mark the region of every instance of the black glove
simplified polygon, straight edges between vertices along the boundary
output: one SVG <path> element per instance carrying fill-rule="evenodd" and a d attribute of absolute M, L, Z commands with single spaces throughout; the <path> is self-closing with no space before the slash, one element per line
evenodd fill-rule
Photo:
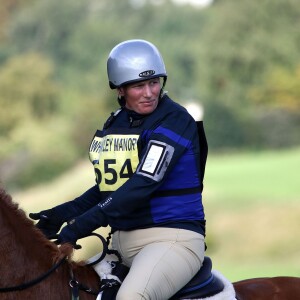
<path fill-rule="evenodd" d="M 50 239 L 54 238 L 57 233 L 58 232 L 65 221 L 65 220 L 56 214 L 55 213 L 53 209 L 48 209 L 50 210 L 45 210 L 38 213 L 31 213 L 30 212 L 29 217 L 34 220 L 39 220 L 37 224 L 36 223 L 36 227 L 40 229 L 47 238 Z"/>
<path fill-rule="evenodd" d="M 77 223 L 75 219 L 73 220 L 71 220 L 69 224 L 64 227 L 58 235 L 56 235 L 56 239 L 58 239 L 54 242 L 57 244 L 71 243 L 75 248 L 77 240 L 84 237 L 89 235 L 90 232 L 89 232 L 85 235 L 80 234 L 79 228 L 77 227 Z"/>
<path fill-rule="evenodd" d="M 68 225 L 64 227 L 61 231 L 57 236 L 57 240 L 56 243 L 61 244 L 65 243 L 69 243 L 75 246 L 78 239 L 80 239 L 88 236 L 95 230 L 100 227 L 106 227 L 108 224 L 107 219 L 100 207 L 97 205 L 92 208 L 83 214 L 76 218 L 68 222 Z"/>

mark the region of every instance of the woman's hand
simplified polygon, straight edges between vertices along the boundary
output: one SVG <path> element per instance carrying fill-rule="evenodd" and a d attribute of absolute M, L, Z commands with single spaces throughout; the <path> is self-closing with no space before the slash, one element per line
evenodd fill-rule
<path fill-rule="evenodd" d="M 39 220 L 36 225 L 37 229 L 38 227 L 48 239 L 53 239 L 65 221 L 65 220 L 56 214 L 55 213 L 53 209 L 48 209 L 50 210 L 44 210 L 38 213 L 31 213 L 30 212 L 29 217 L 34 220 Z"/>

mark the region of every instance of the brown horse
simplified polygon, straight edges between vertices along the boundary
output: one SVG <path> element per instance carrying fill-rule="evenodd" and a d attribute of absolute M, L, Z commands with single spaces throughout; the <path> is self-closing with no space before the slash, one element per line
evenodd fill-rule
<path fill-rule="evenodd" d="M 71 251 L 69 247 L 62 247 L 58 248 L 55 244 L 47 240 L 39 230 L 35 227 L 33 222 L 27 218 L 25 214 L 3 189 L 0 190 L 0 300 L 14 300 L 23 299 L 34 300 L 38 299 L 53 300 L 61 299 L 65 300 L 72 299 L 72 291 L 68 281 L 74 277 L 80 283 L 96 292 L 99 290 L 100 282 L 97 274 L 92 267 L 86 266 L 80 263 L 76 263 L 70 260 L 60 260 L 66 255 L 70 255 Z M 233 284 L 236 294 L 237 300 L 295 300 L 300 299 L 300 278 L 294 277 L 277 277 L 273 278 L 259 278 L 240 281 Z M 79 291 L 80 300 L 96 299 L 96 295 L 83 291 Z M 34 285 L 27 287 L 24 284 L 37 280 Z M 3 292 L 3 288 L 11 287 L 13 291 Z M 57 267 L 54 271 L 49 272 L 53 266 Z M 50 273 L 45 279 L 40 276 Z M 54 263 L 58 261 L 63 262 L 59 265 Z"/>
<path fill-rule="evenodd" d="M 249 279 L 233 283 L 234 288 L 236 293 L 236 298 L 239 300 L 288 300 L 296 300 L 300 299 L 300 277 L 274 277 L 272 278 L 257 278 Z"/>
<path fill-rule="evenodd" d="M 17 204 L 13 203 L 10 196 L 2 189 L 0 189 L 0 289 L 11 287 L 13 291 L 3 292 L 0 291 L 0 300 L 7 300 L 26 299 L 30 300 L 43 299 L 47 300 L 68 299 L 72 299 L 71 288 L 68 283 L 72 277 L 71 274 L 81 283 L 95 290 L 99 291 L 99 277 L 92 267 L 83 266 L 73 262 L 63 261 L 61 265 L 46 278 L 39 283 L 24 289 L 14 291 L 17 288 L 21 288 L 24 284 L 39 278 L 50 270 L 56 260 L 60 260 L 65 254 L 70 254 L 70 250 L 66 247 L 63 251 L 53 243 L 47 240 L 44 236 L 34 225 L 32 221 L 28 219 L 23 211 L 19 209 Z M 96 299 L 96 296 L 82 291 L 80 293 L 80 300 Z"/>

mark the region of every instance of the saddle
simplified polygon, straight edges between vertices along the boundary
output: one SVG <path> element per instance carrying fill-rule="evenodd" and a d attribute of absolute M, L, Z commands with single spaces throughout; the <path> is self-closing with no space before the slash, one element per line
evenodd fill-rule
<path fill-rule="evenodd" d="M 224 283 L 212 273 L 212 262 L 209 257 L 205 257 L 203 264 L 201 268 L 197 274 L 193 277 L 191 281 L 173 296 L 170 300 L 193 299 L 193 298 L 197 299 L 201 298 L 210 297 L 215 295 L 223 291 L 224 287 Z"/>
<path fill-rule="evenodd" d="M 212 262 L 209 257 L 205 257 L 203 264 L 201 268 L 197 274 L 193 277 L 191 281 L 173 296 L 169 300 L 197 299 L 201 298 L 210 297 L 215 295 L 223 291 L 224 285 L 222 281 L 212 273 Z M 114 280 L 103 280 L 103 284 L 101 288 L 103 292 L 99 295 L 97 299 L 105 300 L 109 300 L 114 299 L 118 291 L 120 284 Z M 122 264 L 117 263 L 113 269 L 112 274 L 115 275 L 122 280 L 125 278 L 129 270 L 130 269 Z"/>

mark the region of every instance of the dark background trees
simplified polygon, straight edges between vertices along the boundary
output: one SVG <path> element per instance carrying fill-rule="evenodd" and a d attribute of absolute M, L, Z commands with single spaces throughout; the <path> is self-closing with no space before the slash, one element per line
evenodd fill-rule
<path fill-rule="evenodd" d="M 203 10 L 188 5 L 178 6 L 171 1 L 147 1 L 142 5 L 134 5 L 134 1 L 100 0 L 65 1 L 51 0 L 11 1 L 1 0 L 0 65 L 0 168 L 1 176 L 16 186 L 29 185 L 40 180 L 47 180 L 73 164 L 86 153 L 89 142 L 96 128 L 104 122 L 109 112 L 117 108 L 116 96 L 108 87 L 106 75 L 106 59 L 112 47 L 125 39 L 140 38 L 149 40 L 158 46 L 164 58 L 169 76 L 167 86 L 170 96 L 184 105 L 192 100 L 203 107 L 206 130 L 211 150 L 283 148 L 299 145 L 300 105 L 300 85 L 299 81 L 300 55 L 300 8 L 297 0 L 251 1 L 237 1 L 231 0 L 215 1 Z"/>

